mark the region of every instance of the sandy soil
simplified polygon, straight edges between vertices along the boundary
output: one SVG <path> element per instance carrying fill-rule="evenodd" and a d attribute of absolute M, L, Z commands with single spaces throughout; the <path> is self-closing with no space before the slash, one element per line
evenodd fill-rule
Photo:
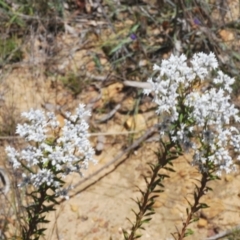
<path fill-rule="evenodd" d="M 77 175 L 74 175 L 66 181 L 72 184 L 82 183 L 73 190 L 71 199 L 64 202 L 58 207 L 56 213 L 51 213 L 48 217 L 51 222 L 47 226 L 47 230 L 45 239 L 50 240 L 60 239 L 65 240 L 73 239 L 95 240 L 99 239 L 104 240 L 112 239 L 117 240 L 123 239 L 122 228 L 129 230 L 131 226 L 127 219 L 134 220 L 134 216 L 130 209 L 138 210 L 133 200 L 140 196 L 136 186 L 145 189 L 145 183 L 141 175 L 149 173 L 145 163 L 155 161 L 154 151 L 158 150 L 158 142 L 145 142 L 134 151 L 128 157 L 125 155 L 116 162 L 103 170 L 101 173 L 85 181 Z M 145 225 L 146 230 L 142 232 L 142 239 L 159 239 L 168 240 L 172 239 L 171 234 L 181 228 L 186 215 L 187 202 L 185 198 L 191 201 L 194 187 L 194 183 L 200 176 L 196 169 L 190 165 L 191 156 L 187 155 L 174 161 L 174 168 L 177 173 L 170 173 L 171 178 L 164 182 L 165 186 L 164 193 L 161 194 L 154 205 L 156 212 L 150 224 Z M 195 231 L 193 236 L 186 239 L 203 239 L 217 232 L 231 228 L 237 225 L 240 220 L 239 210 L 240 206 L 239 198 L 240 194 L 240 177 L 238 172 L 234 174 L 223 176 L 221 181 L 216 181 L 211 184 L 214 190 L 206 194 L 204 201 L 211 207 L 201 212 L 200 216 L 200 220 L 190 226 Z M 46 99 L 49 104 L 56 104 L 56 93 L 49 87 L 48 82 L 41 82 L 45 84 L 38 84 L 23 85 L 27 83 L 27 79 L 18 77 L 17 84 L 15 75 L 8 79 L 8 85 L 14 86 L 12 98 L 8 100 L 21 107 L 21 111 L 46 104 Z M 99 126 L 100 132 L 109 132 L 114 131 L 114 134 L 107 136 L 102 153 L 95 158 L 99 161 L 97 165 L 91 165 L 89 169 L 85 174 L 85 178 L 108 163 L 127 146 L 130 144 L 128 137 L 115 134 L 126 130 L 120 122 L 121 116 L 117 115 L 106 124 Z M 69 99 L 73 107 L 78 103 L 78 99 Z M 61 96 L 71 96 L 61 89 Z M 92 137 L 92 142 L 96 147 L 96 137 Z M 146 122 L 145 129 L 150 128 Z"/>
<path fill-rule="evenodd" d="M 96 124 L 92 118 L 90 123 L 95 132 L 102 133 L 109 133 L 105 138 L 104 150 L 96 157 L 98 164 L 90 166 L 89 170 L 85 172 L 85 178 L 103 167 L 103 171 L 87 180 L 81 179 L 77 174 L 67 179 L 68 183 L 79 185 L 72 191 L 72 197 L 58 206 L 56 212 L 49 214 L 48 218 L 51 222 L 47 225 L 46 240 L 77 240 L 119 240 L 123 239 L 122 229 L 129 230 L 131 225 L 127 219 L 134 220 L 134 215 L 130 209 L 138 209 L 133 200 L 140 196 L 136 186 L 145 189 L 145 183 L 142 176 L 148 174 L 147 163 L 155 161 L 154 151 L 158 149 L 158 142 L 144 142 L 129 155 L 125 155 L 109 167 L 104 167 L 110 162 L 123 150 L 132 143 L 129 136 L 118 134 L 127 130 L 132 121 L 127 114 L 117 112 L 111 120 L 103 124 Z M 82 94 L 74 98 L 70 92 L 60 84 L 56 83 L 53 77 L 46 77 L 43 73 L 43 65 L 41 61 L 28 68 L 24 65 L 19 65 L 3 76 L 3 81 L 0 87 L 0 94 L 4 96 L 0 99 L 2 122 L 3 127 L 13 115 L 19 121 L 19 114 L 32 108 L 44 108 L 51 111 L 55 111 L 59 105 L 64 110 L 73 110 L 81 102 L 87 104 L 100 95 L 94 86 L 85 86 Z M 170 178 L 164 181 L 165 188 L 163 193 L 161 193 L 155 204 L 156 213 L 150 223 L 145 225 L 146 230 L 141 232 L 143 235 L 141 239 L 145 240 L 168 240 L 173 239 L 171 234 L 182 227 L 186 214 L 187 202 L 185 198 L 191 201 L 193 197 L 194 184 L 200 176 L 196 169 L 191 166 L 191 155 L 186 155 L 174 161 L 174 168 L 176 172 L 170 174 Z M 206 237 L 238 225 L 240 221 L 240 177 L 239 172 L 222 176 L 222 180 L 211 182 L 212 192 L 207 192 L 203 201 L 211 207 L 202 211 L 199 215 L 200 219 L 191 225 L 194 235 L 185 239 L 204 240 Z M 121 108 L 126 112 L 133 107 L 134 101 L 133 97 L 124 98 L 123 85 L 113 83 L 102 89 L 102 97 L 89 107 L 102 109 L 104 103 L 110 100 L 115 103 L 121 102 Z M 65 56 L 59 59 L 55 69 L 63 71 L 78 69 L 84 63 L 90 72 L 94 63 L 85 58 L 86 52 L 77 50 L 70 59 Z M 156 118 L 152 118 L 154 112 L 147 112 L 152 103 L 146 102 L 141 107 L 144 113 L 138 115 L 136 125 L 139 137 L 156 122 Z M 10 143 L 19 144 L 18 140 L 3 140 L 1 146 L 1 165 L 6 167 L 4 152 L 4 146 Z M 61 40 L 69 45 L 75 45 L 71 41 L 78 41 L 65 35 Z M 98 119 L 104 116 L 104 113 L 96 113 L 93 119 Z M 91 137 L 93 146 L 97 146 L 97 137 Z M 10 223 L 10 228 L 14 229 L 14 218 Z M 58 120 L 62 120 L 60 114 Z"/>

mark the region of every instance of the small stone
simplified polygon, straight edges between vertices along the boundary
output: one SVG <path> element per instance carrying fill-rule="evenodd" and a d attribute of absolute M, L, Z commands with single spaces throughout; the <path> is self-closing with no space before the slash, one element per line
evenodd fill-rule
<path fill-rule="evenodd" d="M 182 171 L 181 169 L 178 173 L 181 178 L 185 177 L 189 174 L 188 173 L 187 171 L 182 169 Z"/>
<path fill-rule="evenodd" d="M 206 219 L 202 218 L 201 217 L 198 221 L 197 227 L 198 226 L 200 228 L 205 228 L 206 227 L 208 223 Z"/>
<path fill-rule="evenodd" d="M 208 206 L 209 206 L 211 207 L 202 210 L 203 214 L 208 218 L 206 219 L 212 219 L 224 211 L 225 209 L 223 202 L 219 199 L 214 199 L 216 200 L 210 199 L 209 200 L 205 202 Z"/>
<path fill-rule="evenodd" d="M 152 30 L 152 34 L 155 35 L 155 36 L 160 34 L 161 33 L 160 29 L 157 28 Z"/>
<path fill-rule="evenodd" d="M 100 58 L 100 62 L 102 66 L 103 65 L 107 64 L 108 60 L 105 58 Z"/>
<path fill-rule="evenodd" d="M 110 85 L 105 88 L 102 89 L 102 95 L 103 101 L 108 101 L 113 100 L 115 102 L 119 101 L 119 99 L 121 99 L 120 95 L 122 90 L 124 86 L 122 83 L 117 82 L 115 83 L 114 83 Z"/>
<path fill-rule="evenodd" d="M 135 99 L 131 97 L 128 98 L 122 101 L 121 107 L 121 111 L 125 111 L 126 112 L 131 111 L 132 107 L 134 104 Z M 114 100 L 116 100 L 116 102 L 119 101 L 119 97 L 117 94 Z"/>
<path fill-rule="evenodd" d="M 134 130 L 138 131 L 146 129 L 146 122 L 142 114 L 137 114 L 133 116 L 132 116 L 126 121 L 125 125 L 128 130 Z"/>
<path fill-rule="evenodd" d="M 228 182 L 232 182 L 233 180 L 233 176 L 231 175 L 226 175 L 225 177 L 225 181 Z"/>
<path fill-rule="evenodd" d="M 148 61 L 146 60 L 140 60 L 139 63 L 139 67 L 143 67 L 147 65 L 148 63 Z"/>
<path fill-rule="evenodd" d="M 109 224 L 109 222 L 108 221 L 104 221 L 102 218 L 100 222 L 99 220 L 98 226 L 102 228 L 107 228 Z"/>
<path fill-rule="evenodd" d="M 223 40 L 225 42 L 229 42 L 235 39 L 234 34 L 232 31 L 229 31 L 224 29 L 220 31 L 219 34 Z"/>
<path fill-rule="evenodd" d="M 79 207 L 75 204 L 70 204 L 71 211 L 74 212 L 78 212 Z"/>
<path fill-rule="evenodd" d="M 153 205 L 153 208 L 159 208 L 163 206 L 163 203 L 157 200 L 156 200 Z"/>

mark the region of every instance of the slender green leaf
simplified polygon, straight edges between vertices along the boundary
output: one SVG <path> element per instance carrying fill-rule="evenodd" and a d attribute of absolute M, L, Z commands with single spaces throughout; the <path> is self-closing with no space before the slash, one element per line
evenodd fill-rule
<path fill-rule="evenodd" d="M 187 229 L 184 235 L 184 237 L 186 237 L 194 234 L 194 231 L 190 229 Z"/>
<path fill-rule="evenodd" d="M 131 42 L 131 39 L 127 38 L 125 40 L 124 38 L 121 42 L 120 40 L 120 43 L 109 52 L 109 55 L 111 55 L 120 49 L 126 44 Z"/>
<path fill-rule="evenodd" d="M 130 33 L 135 33 L 139 27 L 140 25 L 141 24 L 136 24 L 131 28 Z"/>

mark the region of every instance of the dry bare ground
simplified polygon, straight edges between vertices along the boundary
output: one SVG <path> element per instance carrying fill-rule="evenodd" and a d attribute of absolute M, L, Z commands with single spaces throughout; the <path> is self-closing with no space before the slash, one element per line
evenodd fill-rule
<path fill-rule="evenodd" d="M 158 149 L 157 134 L 156 130 L 148 134 L 152 127 L 158 120 L 154 112 L 154 107 L 149 98 L 145 96 L 140 102 L 138 97 L 139 91 L 128 86 L 126 80 L 120 81 L 115 75 L 111 74 L 112 69 L 101 47 L 106 38 L 112 39 L 108 29 L 104 30 L 100 40 L 98 34 L 90 34 L 86 42 L 79 42 L 79 34 L 83 34 L 88 27 L 97 29 L 107 23 L 98 21 L 88 21 L 73 27 L 66 25 L 66 32 L 60 34 L 54 38 L 54 46 L 48 43 L 44 47 L 44 41 L 39 41 L 39 37 L 33 34 L 23 48 L 24 58 L 22 62 L 14 64 L 1 69 L 1 84 L 0 89 L 1 97 L 1 129 L 5 131 L 10 135 L 14 135 L 12 128 L 13 121 L 20 121 L 20 113 L 31 108 L 40 108 L 50 111 L 55 111 L 60 122 L 63 121 L 65 111 L 72 111 L 80 102 L 86 104 L 88 108 L 92 110 L 93 115 L 90 121 L 92 135 L 91 140 L 97 151 L 98 165 L 91 165 L 83 178 L 76 174 L 66 180 L 67 182 L 76 185 L 69 200 L 63 202 L 56 208 L 56 212 L 48 215 L 50 222 L 47 226 L 46 239 L 51 240 L 59 239 L 64 240 L 76 239 L 87 240 L 118 240 L 123 239 L 122 229 L 130 230 L 130 224 L 127 219 L 134 220 L 134 215 L 130 210 L 138 207 L 133 200 L 140 196 L 136 186 L 145 189 L 145 183 L 142 176 L 150 174 L 146 163 L 154 162 L 156 158 L 154 152 Z M 191 166 L 191 157 L 189 153 L 174 162 L 175 173 L 171 173 L 169 179 L 164 182 L 165 190 L 159 197 L 154 205 L 156 212 L 150 224 L 145 225 L 146 230 L 142 232 L 142 239 L 157 239 L 168 240 L 172 239 L 171 234 L 182 227 L 186 214 L 187 202 L 185 198 L 191 201 L 194 185 L 200 176 L 196 169 Z M 202 240 L 219 232 L 237 226 L 240 221 L 240 179 L 239 172 L 222 176 L 222 180 L 212 182 L 213 192 L 206 193 L 204 201 L 211 207 L 200 212 L 198 221 L 191 225 L 195 235 L 185 238 Z M 1 165 L 8 169 L 4 153 L 4 147 L 8 144 L 22 145 L 21 139 L 6 137 L 1 138 Z M 6 236 L 10 238 L 17 224 L 17 219 L 11 211 L 6 213 L 6 209 L 1 213 L 8 215 L 8 229 Z M 223 41 L 228 42 L 237 40 L 230 30 L 223 29 L 219 34 Z M 52 47 L 57 49 L 57 54 L 50 60 L 40 49 Z M 239 16 L 239 12 L 233 7 L 238 1 L 229 1 L 229 7 L 235 15 Z M 144 59 L 139 62 L 140 68 L 149 67 L 153 64 Z M 96 56 L 104 70 L 99 75 L 96 69 Z M 121 25 L 132 25 L 131 20 L 127 20 Z M 2 198 L 2 203 L 6 204 L 6 199 Z M 12 199 L 10 191 L 8 201 Z M 137 109 L 136 113 L 130 114 Z"/>

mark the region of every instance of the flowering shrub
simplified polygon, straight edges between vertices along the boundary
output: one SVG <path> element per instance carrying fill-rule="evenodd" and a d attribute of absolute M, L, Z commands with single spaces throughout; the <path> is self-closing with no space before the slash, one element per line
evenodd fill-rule
<path fill-rule="evenodd" d="M 60 125 L 53 113 L 45 113 L 40 110 L 31 110 L 21 115 L 27 119 L 27 123 L 22 124 L 18 124 L 16 133 L 23 137 L 28 144 L 25 148 L 19 151 L 10 146 L 6 147 L 7 156 L 14 169 L 19 169 L 23 171 L 22 176 L 22 181 L 18 187 L 29 187 L 33 186 L 35 190 L 32 190 L 27 194 L 33 198 L 33 203 L 27 207 L 29 221 L 28 226 L 24 230 L 23 239 L 32 239 L 31 237 L 40 236 L 42 232 L 36 226 L 41 222 L 47 221 L 38 215 L 54 209 L 45 206 L 45 201 L 56 203 L 55 198 L 59 196 L 68 199 L 67 191 L 73 187 L 69 186 L 64 189 L 64 178 L 72 172 L 77 172 L 82 175 L 82 169 L 87 169 L 89 161 L 94 161 L 93 157 L 94 151 L 88 139 L 88 125 L 85 118 L 90 116 L 90 112 L 86 110 L 84 105 L 80 104 L 76 110 L 75 116 L 70 113 L 66 113 L 67 118 L 64 122 L 64 126 L 60 128 Z M 52 190 L 52 193 L 48 193 L 47 190 Z"/>
<path fill-rule="evenodd" d="M 145 94 L 153 94 L 157 108 L 156 113 L 162 118 L 159 124 L 160 138 L 160 150 L 156 152 L 157 160 L 156 164 L 150 164 L 151 174 L 150 178 L 145 178 L 147 186 L 146 191 L 140 190 L 142 198 L 137 200 L 139 211 L 135 213 L 136 220 L 132 224 L 131 232 L 123 231 L 125 240 L 131 240 L 139 238 L 138 229 L 144 229 L 142 225 L 151 220 L 151 215 L 155 213 L 153 208 L 155 199 L 162 190 L 162 181 L 168 176 L 160 172 L 161 168 L 174 172 L 173 165 L 174 160 L 187 151 L 192 155 L 192 165 L 198 168 L 200 176 L 199 184 L 195 184 L 193 201 L 188 201 L 189 205 L 186 211 L 186 217 L 182 229 L 175 232 L 175 239 L 181 240 L 193 232 L 186 227 L 197 219 L 196 213 L 200 210 L 209 206 L 199 200 L 212 188 L 208 187 L 208 182 L 218 179 L 223 170 L 227 173 L 235 169 L 233 159 L 233 153 L 239 155 L 240 149 L 240 132 L 232 123 L 240 121 L 239 112 L 230 101 L 231 86 L 235 81 L 218 69 L 218 64 L 214 54 L 196 53 L 188 63 L 185 55 L 177 56 L 172 56 L 167 60 L 163 60 L 160 66 L 154 65 L 154 69 L 158 75 L 148 80 L 152 88 L 143 90 Z M 25 207 L 28 215 L 22 230 L 22 239 L 26 240 L 33 239 L 39 239 L 45 229 L 38 228 L 40 223 L 47 223 L 44 213 L 54 210 L 54 205 L 58 203 L 55 198 L 60 197 L 68 198 L 68 192 L 73 186 L 64 187 L 64 178 L 73 171 L 81 175 L 83 169 L 87 169 L 89 161 L 93 161 L 94 152 L 88 139 L 88 125 L 85 118 L 91 115 L 81 103 L 74 114 L 66 113 L 67 118 L 62 128 L 53 113 L 45 113 L 39 110 L 32 110 L 22 114 L 28 122 L 17 126 L 17 134 L 24 138 L 28 144 L 25 148 L 19 151 L 9 145 L 6 149 L 9 160 L 13 167 L 22 171 L 22 180 L 18 186 L 26 188 L 27 194 L 32 200 L 31 204 Z M 54 204 L 53 205 L 45 204 L 50 202 Z"/>
<path fill-rule="evenodd" d="M 154 93 L 154 102 L 158 105 L 156 113 L 165 116 L 161 129 L 161 135 L 168 133 L 172 141 L 178 143 L 186 150 L 194 150 L 193 164 L 199 166 L 203 171 L 206 161 L 210 161 L 216 166 L 218 166 L 217 173 L 220 174 L 222 170 L 229 172 L 234 169 L 232 158 L 229 152 L 232 148 L 236 153 L 240 153 L 240 135 L 239 130 L 235 127 L 230 125 L 231 121 L 239 122 L 238 110 L 230 102 L 231 85 L 234 83 L 234 79 L 226 75 L 222 71 L 212 72 L 219 66 L 213 53 L 207 54 L 201 53 L 197 53 L 193 57 L 188 66 L 185 55 L 178 57 L 173 55 L 167 60 L 163 60 L 161 66 L 154 65 L 154 70 L 159 71 L 159 75 L 154 81 L 151 77 L 148 81 L 153 88 L 144 90 L 145 94 L 149 94 L 152 90 Z M 207 90 L 200 90 L 195 87 L 203 85 L 206 83 L 211 84 Z M 175 125 L 179 122 L 179 126 Z"/>
<path fill-rule="evenodd" d="M 196 53 L 188 63 L 185 55 L 177 56 L 172 56 L 167 60 L 163 60 L 160 66 L 156 65 L 152 68 L 159 74 L 154 78 L 150 78 L 146 81 L 152 86 L 148 89 L 144 89 L 144 93 L 148 94 L 152 93 L 157 107 L 156 113 L 161 116 L 160 129 L 160 150 L 157 154 L 158 163 L 150 165 L 152 173 L 150 180 L 145 179 L 148 188 L 144 191 L 140 190 L 143 199 L 137 201 L 139 208 L 139 212 L 135 212 L 136 220 L 132 225 L 131 232 L 124 231 L 124 238 L 129 240 L 136 239 L 140 237 L 136 230 L 142 229 L 142 224 L 151 220 L 150 216 L 154 213 L 154 200 L 162 190 L 158 189 L 163 187 L 162 181 L 169 176 L 159 173 L 162 168 L 172 171 L 173 160 L 186 151 L 192 153 L 192 165 L 197 166 L 201 177 L 198 185 L 195 185 L 194 197 L 193 202 L 188 200 L 189 206 L 186 211 L 187 215 L 186 219 L 183 223 L 182 229 L 175 233 L 175 239 L 182 239 L 192 233 L 191 229 L 186 229 L 191 222 L 198 220 L 196 214 L 200 209 L 208 207 L 206 204 L 200 202 L 200 198 L 205 194 L 212 189 L 206 185 L 208 182 L 219 178 L 218 176 L 224 171 L 227 173 L 235 169 L 233 164 L 232 153 L 239 154 L 240 150 L 240 131 L 231 124 L 240 121 L 238 110 L 230 102 L 231 85 L 234 83 L 234 79 L 226 75 L 221 71 L 217 69 L 218 63 L 213 53 L 208 54 L 200 53 Z"/>

